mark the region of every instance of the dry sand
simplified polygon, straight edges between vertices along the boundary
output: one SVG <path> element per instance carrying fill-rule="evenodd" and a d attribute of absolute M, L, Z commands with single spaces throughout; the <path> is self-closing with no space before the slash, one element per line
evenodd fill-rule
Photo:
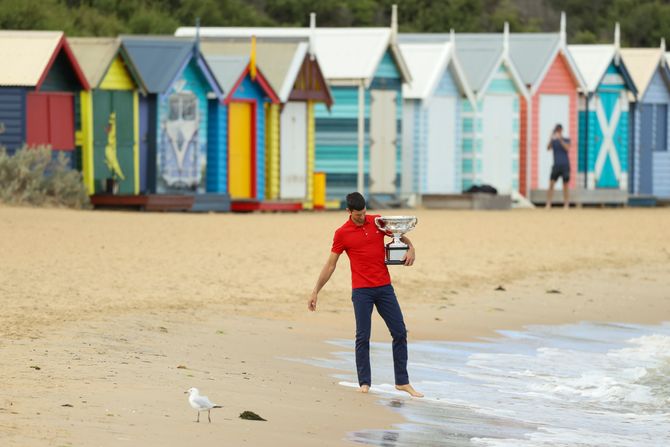
<path fill-rule="evenodd" d="M 378 399 L 340 386 L 330 372 L 289 359 L 327 357 L 333 349 L 325 340 L 353 337 L 349 267 L 345 256 L 320 297 L 317 313 L 306 312 L 306 299 L 329 252 L 333 232 L 347 217 L 344 212 L 245 215 L 88 212 L 0 207 L 0 390 L 0 446 L 175 446 L 199 444 L 266 446 L 346 445 L 346 432 L 364 428 L 384 428 L 400 422 L 399 415 L 377 404 Z M 420 217 L 417 229 L 409 235 L 417 248 L 417 263 L 413 268 L 392 267 L 392 277 L 406 317 L 411 340 L 469 339 L 493 334 L 495 330 L 538 323 L 555 324 L 585 320 L 654 323 L 670 320 L 670 209 L 600 209 L 596 210 L 534 210 L 499 212 L 406 211 Z M 212 412 L 213 423 L 194 424 L 196 413 L 189 407 L 183 391 L 194 385 L 224 408 Z M 266 417 L 267 422 L 243 421 L 237 415 L 247 409 Z M 373 338 L 388 341 L 382 322 L 375 316 Z"/>

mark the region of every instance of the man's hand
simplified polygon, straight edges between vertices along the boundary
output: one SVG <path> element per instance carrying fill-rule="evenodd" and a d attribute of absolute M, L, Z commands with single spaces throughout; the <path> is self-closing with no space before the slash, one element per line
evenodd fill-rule
<path fill-rule="evenodd" d="M 317 294 L 316 292 L 312 292 L 310 297 L 308 301 L 308 310 L 311 311 L 316 311 L 317 299 Z"/>
<path fill-rule="evenodd" d="M 408 250 L 404 258 L 404 265 L 407 266 L 412 266 L 415 260 L 415 250 L 413 246 L 408 249 Z"/>

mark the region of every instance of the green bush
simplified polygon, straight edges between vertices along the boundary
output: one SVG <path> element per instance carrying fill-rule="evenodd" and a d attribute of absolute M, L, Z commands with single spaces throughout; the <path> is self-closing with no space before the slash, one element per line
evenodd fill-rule
<path fill-rule="evenodd" d="M 12 155 L 8 154 L 5 148 L 0 147 L 0 201 L 9 204 L 41 206 L 66 207 L 81 209 L 90 207 L 90 201 L 80 173 L 70 168 L 68 160 L 64 153 L 59 152 L 57 157 L 53 159 L 51 149 L 47 147 L 28 148 L 24 146 Z"/>

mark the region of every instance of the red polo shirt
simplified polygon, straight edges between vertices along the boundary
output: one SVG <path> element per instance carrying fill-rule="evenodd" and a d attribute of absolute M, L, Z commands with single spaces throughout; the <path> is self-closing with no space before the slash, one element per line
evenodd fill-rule
<path fill-rule="evenodd" d="M 350 261 L 352 277 L 352 288 L 371 287 L 377 287 L 391 284 L 391 279 L 385 261 L 384 233 L 377 228 L 373 219 L 379 215 L 365 215 L 365 224 L 358 226 L 350 219 L 335 232 L 331 251 L 338 254 L 346 251 Z"/>

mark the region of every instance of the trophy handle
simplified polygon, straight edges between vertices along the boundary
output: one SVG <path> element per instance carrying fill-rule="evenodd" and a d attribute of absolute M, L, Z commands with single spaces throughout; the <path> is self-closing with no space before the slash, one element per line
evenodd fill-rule
<path fill-rule="evenodd" d="M 374 221 L 377 227 L 381 229 L 386 226 L 384 225 L 386 224 L 380 224 L 380 220 L 381 216 L 378 216 L 374 218 Z"/>

